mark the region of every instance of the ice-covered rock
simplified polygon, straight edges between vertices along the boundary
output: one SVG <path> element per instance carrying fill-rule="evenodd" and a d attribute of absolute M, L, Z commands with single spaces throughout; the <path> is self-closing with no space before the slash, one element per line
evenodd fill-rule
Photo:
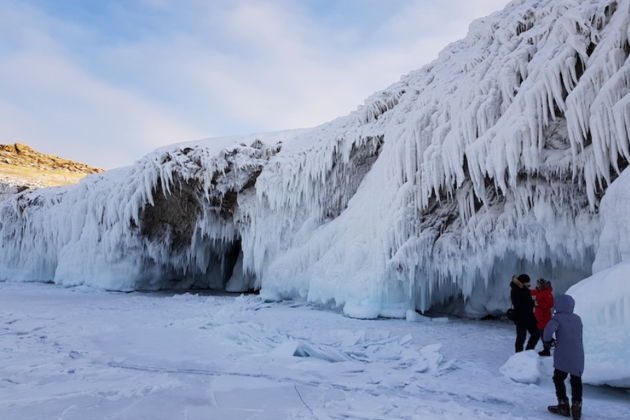
<path fill-rule="evenodd" d="M 480 316 L 507 308 L 507 281 L 516 271 L 552 279 L 557 293 L 588 276 L 601 245 L 599 206 L 608 186 L 628 164 L 630 121 L 630 0 L 516 0 L 503 10 L 473 23 L 466 38 L 447 47 L 437 60 L 371 97 L 355 112 L 313 129 L 248 137 L 216 139 L 159 149 L 131 167 L 89 177 L 78 186 L 26 193 L 0 203 L 0 280 L 52 281 L 66 285 L 83 284 L 118 290 L 207 287 L 235 290 L 259 289 L 266 298 L 300 298 L 341 308 L 356 317 L 403 316 L 410 310 L 449 312 Z"/>
<path fill-rule="evenodd" d="M 516 382 L 527 384 L 537 384 L 541 376 L 541 360 L 537 353 L 533 350 L 516 353 L 508 359 L 506 363 L 500 367 L 500 372 L 506 377 Z"/>

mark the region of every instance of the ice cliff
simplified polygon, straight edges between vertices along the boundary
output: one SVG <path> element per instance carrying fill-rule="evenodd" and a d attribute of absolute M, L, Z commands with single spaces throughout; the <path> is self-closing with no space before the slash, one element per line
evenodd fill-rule
<path fill-rule="evenodd" d="M 348 315 L 360 317 L 403 316 L 408 308 L 481 316 L 507 308 L 507 283 L 512 273 L 523 272 L 551 279 L 557 291 L 563 291 L 595 270 L 605 269 L 630 253 L 627 238 L 616 238 L 603 223 L 600 208 L 609 187 L 630 161 L 630 0 L 516 0 L 501 11 L 473 23 L 466 38 L 447 47 L 435 61 L 371 97 L 353 113 L 312 129 L 237 138 L 224 138 L 171 146 L 147 155 L 132 166 L 88 177 L 80 185 L 22 193 L 0 202 L 0 280 L 49 281 L 66 285 L 86 284 L 113 290 L 207 287 L 237 291 L 258 289 L 268 298 L 298 297 L 342 307 Z"/>

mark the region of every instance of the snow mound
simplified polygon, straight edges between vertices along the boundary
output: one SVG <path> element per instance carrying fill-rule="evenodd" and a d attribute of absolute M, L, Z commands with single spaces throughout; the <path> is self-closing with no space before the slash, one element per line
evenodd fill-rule
<path fill-rule="evenodd" d="M 630 388 L 630 261 L 626 261 L 606 270 L 597 273 L 591 277 L 580 282 L 567 291 L 576 301 L 575 311 L 582 319 L 584 327 L 584 344 L 586 360 L 583 378 L 585 382 L 598 385 L 603 384 Z"/>
<path fill-rule="evenodd" d="M 527 384 L 536 384 L 539 382 L 541 375 L 541 363 L 540 358 L 534 349 L 517 353 L 510 357 L 506 363 L 500 368 L 500 372 L 506 377 L 516 382 Z"/>

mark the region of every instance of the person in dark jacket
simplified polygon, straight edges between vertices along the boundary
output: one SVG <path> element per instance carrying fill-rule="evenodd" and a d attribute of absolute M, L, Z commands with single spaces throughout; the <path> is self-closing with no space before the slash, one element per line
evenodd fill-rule
<path fill-rule="evenodd" d="M 514 276 L 511 283 L 511 299 L 514 310 L 514 321 L 516 325 L 516 331 L 515 352 L 522 352 L 527 333 L 528 331 L 530 335 L 526 348 L 528 350 L 534 349 L 538 341 L 540 335 L 537 326 L 537 322 L 534 313 L 534 302 L 530 294 L 529 285 L 530 287 L 530 277 L 526 274 L 521 274 L 518 277 Z"/>
<path fill-rule="evenodd" d="M 573 313 L 575 302 L 571 296 L 567 295 L 556 296 L 554 307 L 555 314 L 544 329 L 543 342 L 550 343 L 555 333 L 556 347 L 554 354 L 554 371 L 553 380 L 559 405 L 547 407 L 550 412 L 566 416 L 572 415 L 573 419 L 577 420 L 581 418 L 582 404 L 582 382 L 581 377 L 584 370 L 585 359 L 583 345 L 583 328 L 581 318 Z M 570 408 L 566 391 L 565 380 L 570 374 L 570 379 L 572 395 L 572 404 Z"/>

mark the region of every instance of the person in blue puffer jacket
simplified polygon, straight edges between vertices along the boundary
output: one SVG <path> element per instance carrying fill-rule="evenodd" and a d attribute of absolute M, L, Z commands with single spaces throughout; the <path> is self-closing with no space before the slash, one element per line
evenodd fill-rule
<path fill-rule="evenodd" d="M 576 420 L 581 419 L 582 403 L 582 382 L 581 377 L 584 370 L 585 361 L 583 345 L 583 327 L 581 319 L 578 315 L 573 313 L 575 305 L 574 299 L 568 295 L 561 295 L 556 297 L 554 304 L 554 316 L 545 327 L 543 335 L 543 343 L 551 343 L 555 333 L 556 347 L 554 354 L 554 371 L 553 380 L 556 390 L 558 405 L 547 407 L 550 412 L 566 416 L 571 416 Z M 572 403 L 570 408 L 566 391 L 565 381 L 569 374 L 572 393 Z"/>

